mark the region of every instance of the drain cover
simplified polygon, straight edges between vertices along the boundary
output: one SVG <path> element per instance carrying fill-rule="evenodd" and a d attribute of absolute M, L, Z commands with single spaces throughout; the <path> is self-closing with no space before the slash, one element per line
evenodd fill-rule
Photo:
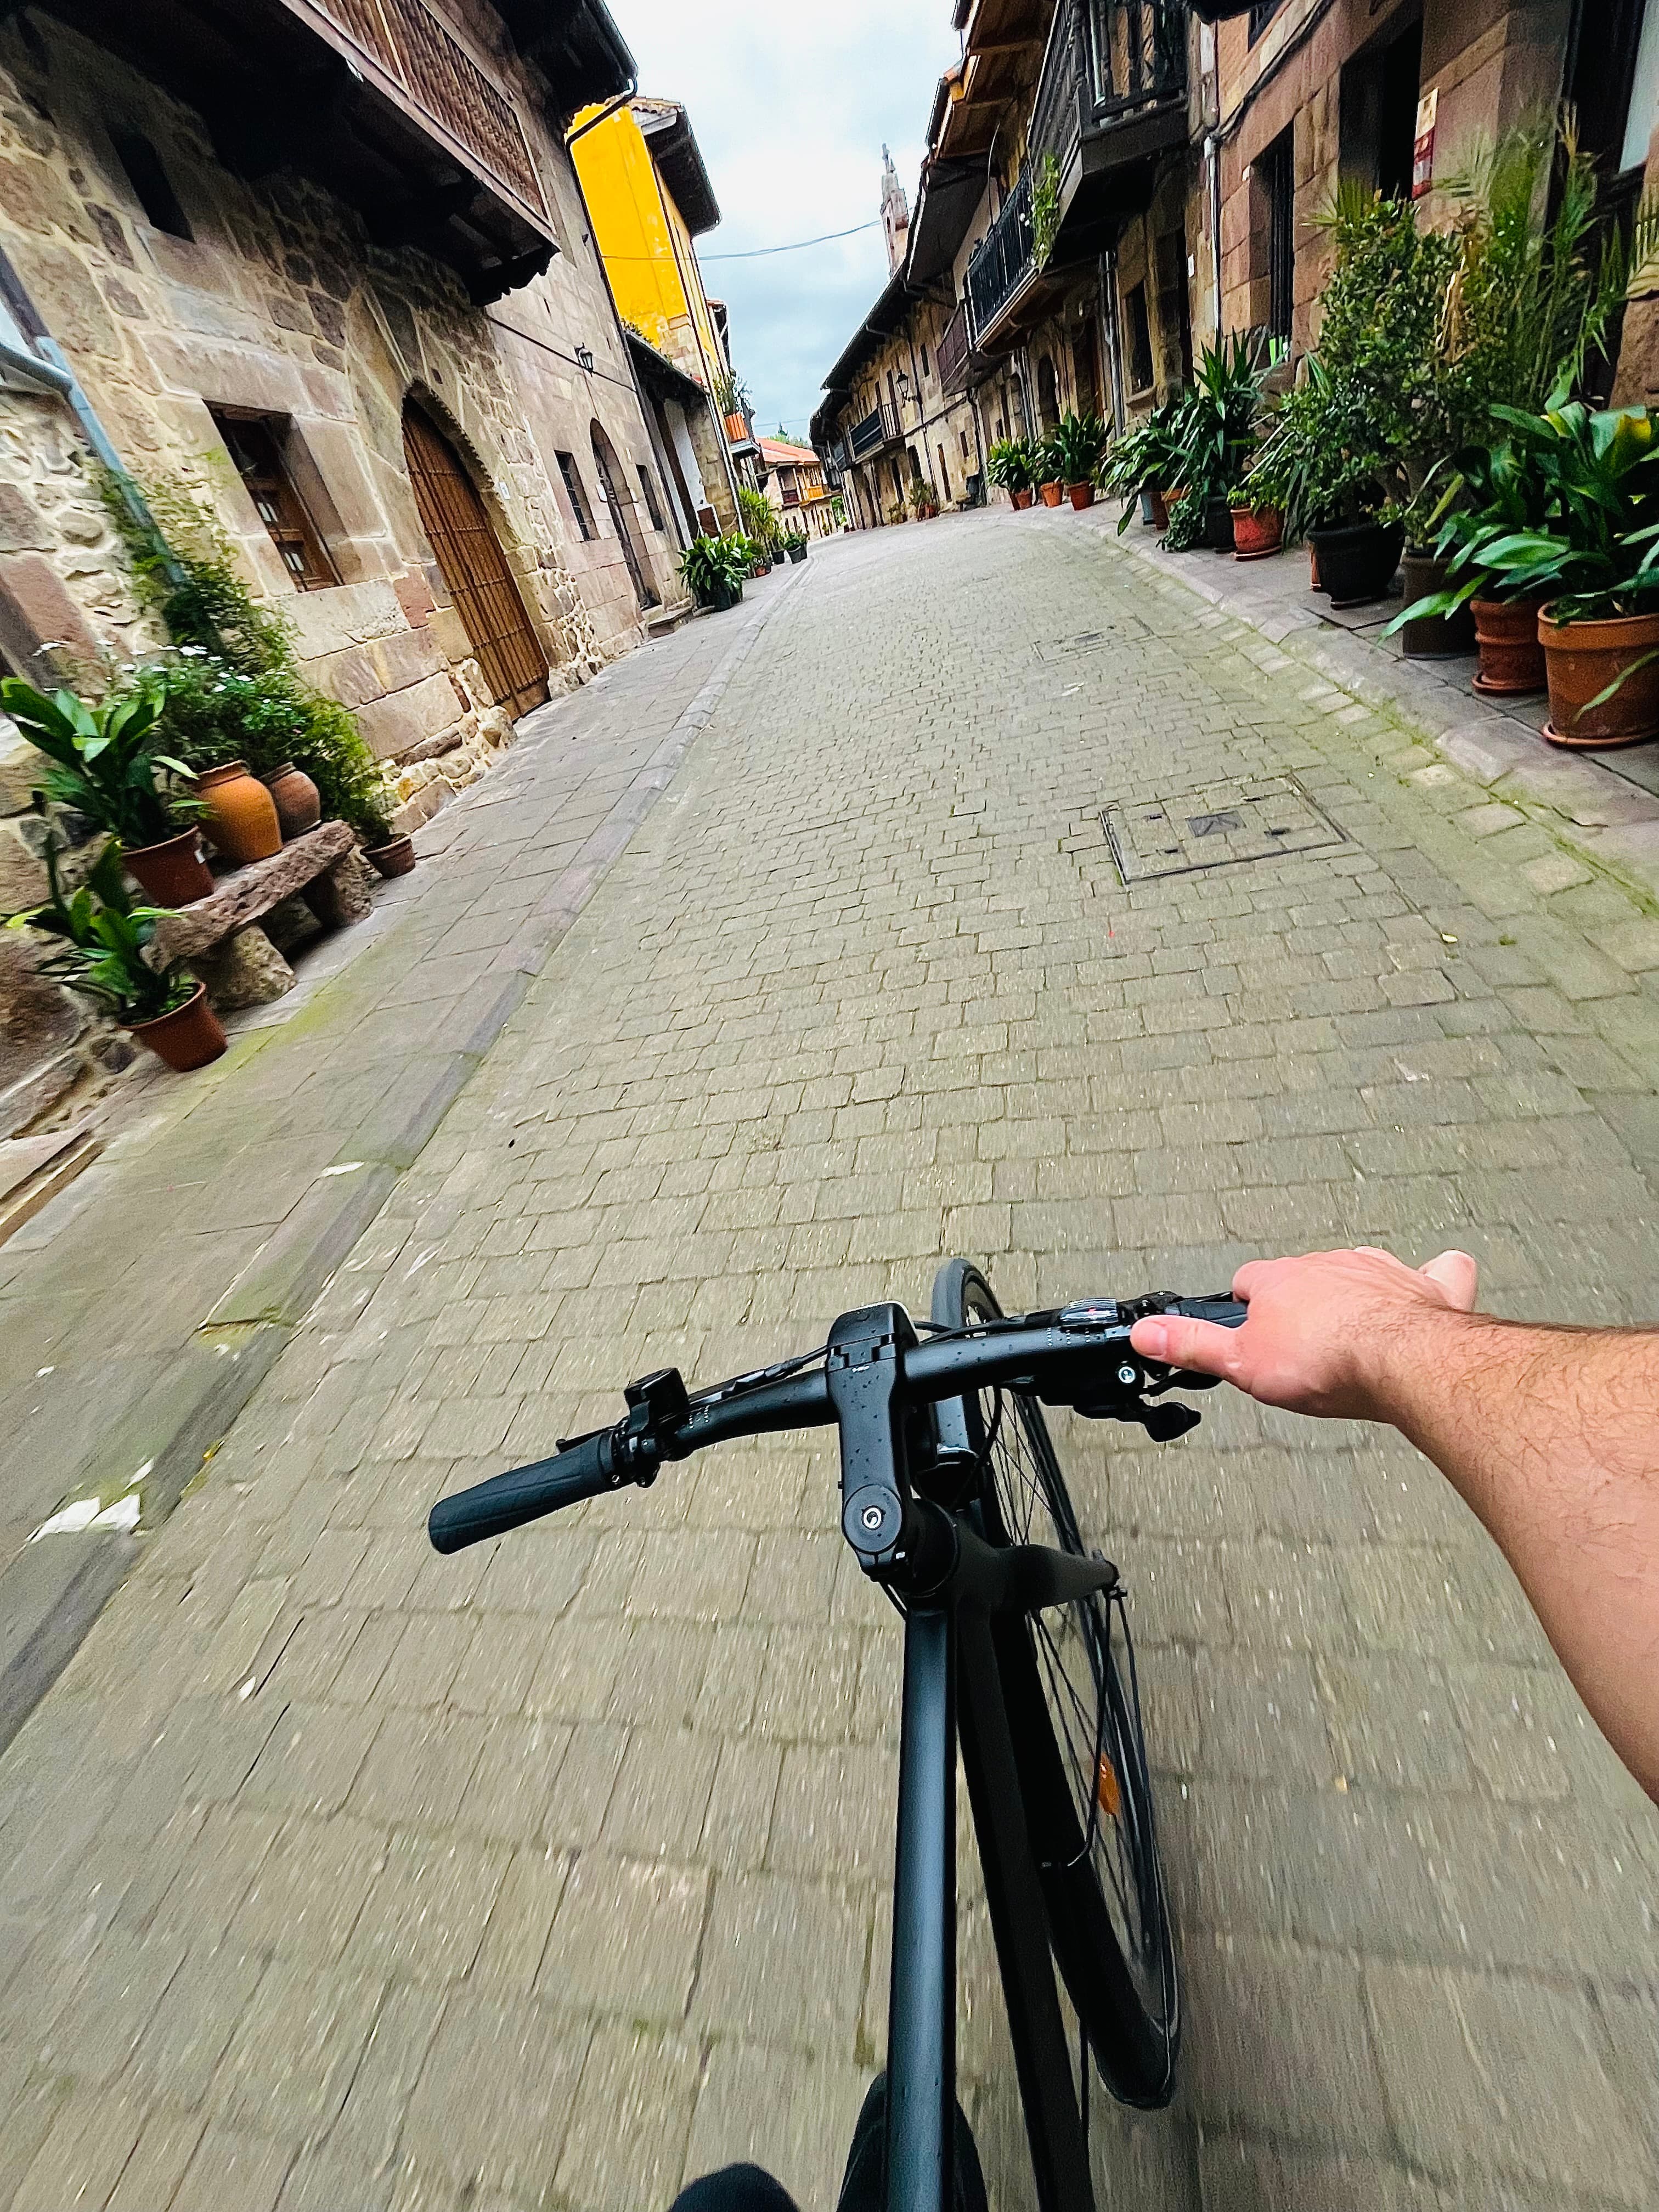
<path fill-rule="evenodd" d="M 1347 843 L 1345 836 L 1291 775 L 1249 784 L 1237 782 L 1205 787 L 1181 796 L 1106 806 L 1101 817 L 1120 873 L 1125 884 L 1296 854 L 1320 851 Z"/>

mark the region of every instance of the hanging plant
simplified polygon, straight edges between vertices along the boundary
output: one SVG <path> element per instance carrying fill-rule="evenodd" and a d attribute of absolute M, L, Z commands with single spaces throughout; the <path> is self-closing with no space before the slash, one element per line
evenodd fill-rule
<path fill-rule="evenodd" d="M 1040 269 L 1047 265 L 1056 241 L 1061 220 L 1060 195 L 1060 169 L 1052 152 L 1042 155 L 1035 176 L 1031 197 L 1031 216 L 1034 264 Z"/>

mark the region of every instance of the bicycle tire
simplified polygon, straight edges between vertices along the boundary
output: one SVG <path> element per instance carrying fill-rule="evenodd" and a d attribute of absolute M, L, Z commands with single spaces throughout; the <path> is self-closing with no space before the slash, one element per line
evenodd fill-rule
<path fill-rule="evenodd" d="M 1174 2093 L 1181 2027 L 1179 1982 L 1133 1665 L 1119 1605 L 1103 1594 L 1034 1618 L 998 1621 L 993 1632 L 1056 1964 L 1103 2079 L 1119 2101 L 1146 2109 L 1167 2105 Z M 1008 1390 L 1000 1405 L 962 1401 L 970 1442 L 982 1458 L 976 1509 L 988 1541 L 1036 1542 L 1089 1557 L 1040 1403 L 1027 1393 Z M 1000 1309 L 982 1272 L 958 1259 L 940 1268 L 933 1289 L 932 1320 L 953 1329 L 1000 1317 Z"/>

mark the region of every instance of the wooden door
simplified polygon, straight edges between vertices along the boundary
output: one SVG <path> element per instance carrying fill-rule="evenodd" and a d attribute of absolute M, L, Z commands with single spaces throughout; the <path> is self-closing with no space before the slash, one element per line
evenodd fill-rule
<path fill-rule="evenodd" d="M 404 450 L 418 511 L 444 580 L 495 701 L 515 717 L 549 698 L 546 661 L 481 497 L 452 446 L 424 415 L 410 406 L 403 418 Z"/>

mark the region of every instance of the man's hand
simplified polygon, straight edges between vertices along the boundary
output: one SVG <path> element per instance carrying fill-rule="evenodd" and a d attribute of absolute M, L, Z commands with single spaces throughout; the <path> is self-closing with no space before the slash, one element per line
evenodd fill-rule
<path fill-rule="evenodd" d="M 1364 1248 L 1248 1263 L 1234 1278 L 1233 1294 L 1250 1306 L 1248 1319 L 1237 1330 L 1176 1316 L 1138 1322 L 1130 1340 L 1137 1352 L 1177 1367 L 1221 1376 L 1264 1403 L 1310 1415 L 1390 1421 L 1396 1417 L 1395 1380 L 1401 1358 L 1436 1358 L 1428 1339 L 1449 1315 L 1470 1312 L 1479 1281 L 1477 1262 L 1464 1252 L 1448 1251 L 1415 1270 L 1380 1249 Z"/>

